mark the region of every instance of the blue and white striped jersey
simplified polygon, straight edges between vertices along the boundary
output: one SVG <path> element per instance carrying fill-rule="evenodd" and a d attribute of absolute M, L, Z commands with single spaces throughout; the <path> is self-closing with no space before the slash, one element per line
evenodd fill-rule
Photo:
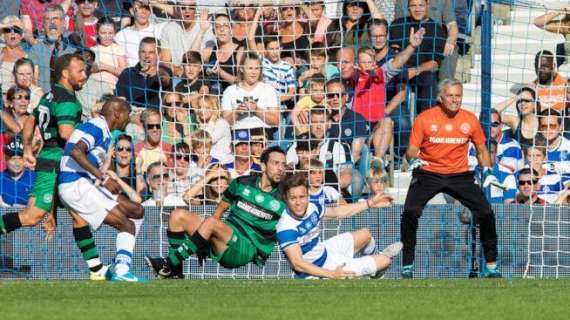
<path fill-rule="evenodd" d="M 309 202 L 320 205 L 321 207 L 325 207 L 327 205 L 332 203 L 336 203 L 341 198 L 340 194 L 337 190 L 330 186 L 322 186 L 318 192 L 313 193 L 309 191 Z"/>
<path fill-rule="evenodd" d="M 320 222 L 325 213 L 326 208 L 314 203 L 310 203 L 303 218 L 299 218 L 287 209 L 283 213 L 276 227 L 277 234 L 276 235 L 280 248 L 283 250 L 292 245 L 297 244 L 302 248 L 303 259 L 317 266 L 322 267 L 326 261 L 327 253 L 325 246 L 320 237 Z M 307 277 L 307 274 L 296 273 L 296 276 L 302 278 Z"/>
<path fill-rule="evenodd" d="M 499 165 L 499 170 L 509 174 L 515 174 L 524 167 L 524 162 L 522 150 L 519 143 L 513 138 L 509 131 L 503 131 L 502 137 L 497 146 L 497 152 L 496 156 L 495 163 Z"/>
<path fill-rule="evenodd" d="M 82 177 L 95 181 L 95 177 L 91 175 L 88 171 L 81 167 L 71 156 L 71 151 L 78 142 L 82 141 L 88 146 L 87 159 L 95 166 L 100 168 L 106 157 L 111 141 L 111 134 L 106 120 L 102 116 L 92 119 L 76 128 L 72 134 L 65 147 L 63 155 L 60 165 L 59 183 L 67 183 L 75 181 Z"/>
<path fill-rule="evenodd" d="M 506 172 L 501 169 L 499 165 L 495 164 L 493 168 L 493 174 L 497 179 L 500 184 L 505 187 L 505 190 L 493 185 L 488 186 L 484 191 L 487 198 L 490 204 L 498 203 L 496 204 L 504 203 L 508 200 L 515 200 L 518 189 L 517 181 L 515 175 L 511 173 Z"/>
<path fill-rule="evenodd" d="M 555 148 L 547 151 L 545 162 L 546 173 L 540 180 L 541 189 L 538 194 L 546 201 L 551 203 L 555 201 L 560 191 L 563 190 L 565 182 L 570 180 L 570 141 L 562 136 L 559 145 Z"/>
<path fill-rule="evenodd" d="M 296 80 L 295 71 L 293 67 L 289 64 L 283 61 L 280 61 L 274 64 L 275 63 L 270 62 L 267 58 L 263 58 L 262 62 L 264 81 L 269 84 L 275 88 L 279 96 L 286 93 L 291 88 L 296 88 Z"/>

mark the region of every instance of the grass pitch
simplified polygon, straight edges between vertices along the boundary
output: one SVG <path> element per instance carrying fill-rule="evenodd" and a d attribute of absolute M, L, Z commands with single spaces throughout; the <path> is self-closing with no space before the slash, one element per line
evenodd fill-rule
<path fill-rule="evenodd" d="M 0 281 L 0 319 L 209 319 L 213 320 L 230 319 L 286 319 L 290 320 L 307 319 L 315 320 L 326 319 L 404 319 L 408 320 L 425 319 L 452 320 L 475 319 L 482 320 L 505 319 L 568 319 L 570 308 L 570 280 L 376 280 L 320 281 L 281 280 L 275 281 L 209 280 L 154 281 L 138 284 L 78 281 Z"/>

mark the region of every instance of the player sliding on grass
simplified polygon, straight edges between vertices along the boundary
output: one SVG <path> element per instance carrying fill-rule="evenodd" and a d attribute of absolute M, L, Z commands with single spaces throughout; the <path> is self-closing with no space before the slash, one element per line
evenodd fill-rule
<path fill-rule="evenodd" d="M 283 196 L 287 204 L 287 208 L 283 213 L 277 226 L 277 239 L 281 248 L 287 257 L 298 278 L 331 278 L 344 279 L 363 276 L 380 276 L 390 265 L 393 257 L 400 253 L 403 243 L 397 242 L 387 247 L 382 253 L 373 255 L 376 248 L 376 242 L 367 229 L 360 229 L 353 232 L 346 232 L 324 241 L 320 238 L 320 221 L 324 218 L 334 218 L 339 219 L 351 217 L 370 208 L 379 208 L 391 206 L 393 200 L 389 196 L 378 195 L 364 202 L 342 205 L 335 207 L 323 207 L 316 203 L 309 203 L 308 182 L 304 173 L 298 173 L 286 178 L 282 185 Z M 362 253 L 363 257 L 353 258 L 358 251 Z"/>
<path fill-rule="evenodd" d="M 173 211 L 170 216 L 167 234 L 170 245 L 169 253 L 167 258 L 157 258 L 145 257 L 146 262 L 154 271 L 156 275 L 162 278 L 182 278 L 182 262 L 192 254 L 196 253 L 200 259 L 210 256 L 222 266 L 226 268 L 237 268 L 253 262 L 261 267 L 270 255 L 275 245 L 275 227 L 286 205 L 282 200 L 278 186 L 284 176 L 286 163 L 285 152 L 278 147 L 272 147 L 265 150 L 261 156 L 262 174 L 240 177 L 232 181 L 229 187 L 224 193 L 223 199 L 212 216 L 205 219 L 197 215 L 181 209 Z M 222 221 L 221 217 L 227 209 L 228 213 L 226 220 Z"/>
<path fill-rule="evenodd" d="M 60 166 L 61 170 L 58 179 L 59 184 L 58 189 L 60 198 L 69 210 L 74 220 L 74 236 L 81 238 L 81 234 L 75 234 L 80 230 L 90 234 L 90 229 L 97 230 L 103 222 L 119 230 L 116 242 L 117 250 L 114 262 L 114 270 L 109 274 L 112 281 L 139 281 L 130 271 L 136 235 L 143 221 L 144 211 L 142 206 L 131 201 L 123 195 L 115 195 L 122 191 L 120 184 L 112 177 L 106 174 L 99 168 L 103 165 L 111 140 L 111 130 L 124 130 L 129 120 L 130 106 L 125 100 L 115 97 L 104 103 L 101 112 L 102 116 L 93 119 L 81 125 L 74 131 L 65 147 Z M 78 242 L 81 251 L 88 250 L 95 245 L 89 237 Z M 90 241 L 90 248 L 81 247 L 81 243 Z"/>

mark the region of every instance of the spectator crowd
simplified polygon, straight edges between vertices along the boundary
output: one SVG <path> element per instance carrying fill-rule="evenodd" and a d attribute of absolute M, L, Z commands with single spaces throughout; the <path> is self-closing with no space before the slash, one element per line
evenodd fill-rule
<path fill-rule="evenodd" d="M 115 95 L 128 101 L 132 109 L 127 130 L 114 132 L 108 168 L 144 198 L 144 206 L 179 206 L 216 204 L 232 179 L 261 171 L 260 155 L 268 146 L 279 145 L 286 151 L 289 169 L 309 172 L 311 198 L 324 203 L 352 202 L 368 195 L 385 192 L 390 178 L 386 172 L 391 160 L 396 168 L 405 168 L 404 158 L 413 116 L 437 104 L 438 81 L 455 77 L 458 57 L 467 53 L 464 35 L 468 34 L 472 0 L 431 0 L 385 1 L 364 0 L 314 1 L 293 1 L 291 5 L 271 6 L 259 1 L 230 1 L 225 5 L 196 0 L 131 0 L 21 0 L 3 4 L 0 22 L 0 89 L 2 93 L 0 115 L 0 206 L 9 207 L 25 205 L 34 179 L 34 171 L 23 166 L 21 132 L 27 118 L 39 107 L 41 96 L 51 93 L 56 59 L 70 53 L 79 53 L 87 66 L 87 80 L 76 94 L 82 108 L 82 122 L 98 116 L 104 101 Z M 497 182 L 483 186 L 493 203 L 567 203 L 570 199 L 570 131 L 565 130 L 569 118 L 567 81 L 557 70 L 557 54 L 540 50 L 535 59 L 536 80 L 521 89 L 517 95 L 492 108 L 489 137 Z M 33 143 L 35 153 L 42 149 L 42 137 L 37 130 Z M 545 26 L 556 22 L 557 16 L 549 15 L 536 23 Z M 507 113 L 515 107 L 517 114 Z"/>

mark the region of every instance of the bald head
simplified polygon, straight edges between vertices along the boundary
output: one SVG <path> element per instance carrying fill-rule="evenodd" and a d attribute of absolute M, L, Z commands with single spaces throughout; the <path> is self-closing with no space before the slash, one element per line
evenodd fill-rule
<path fill-rule="evenodd" d="M 113 96 L 106 101 L 103 105 L 101 110 L 101 114 L 105 117 L 109 125 L 110 130 L 124 130 L 128 123 L 130 111 L 130 106 L 128 102 L 124 99 L 120 97 Z"/>
<path fill-rule="evenodd" d="M 343 79 L 348 79 L 352 78 L 354 72 L 355 50 L 351 47 L 345 47 L 340 49 L 337 53 L 337 57 L 338 66 L 340 70 L 342 80 Z"/>
<path fill-rule="evenodd" d="M 114 96 L 105 101 L 105 102 L 102 107 L 101 113 L 105 116 L 110 115 L 114 112 L 125 112 L 129 113 L 130 111 L 130 106 L 126 100 L 120 97 Z"/>

